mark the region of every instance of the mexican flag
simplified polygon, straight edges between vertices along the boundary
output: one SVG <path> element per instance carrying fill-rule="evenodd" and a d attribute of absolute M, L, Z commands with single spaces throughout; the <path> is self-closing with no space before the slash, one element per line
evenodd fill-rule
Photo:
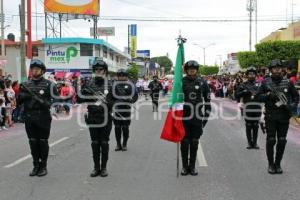
<path fill-rule="evenodd" d="M 161 135 L 161 139 L 176 143 L 179 143 L 183 138 L 185 134 L 185 132 L 182 121 L 183 111 L 183 101 L 182 80 L 183 72 L 182 68 L 184 61 L 184 45 L 183 45 L 185 41 L 181 36 L 178 40 L 178 49 L 175 68 L 174 73 L 173 83 L 171 95 L 169 100 L 169 104 L 170 108 L 167 115 L 163 129 Z"/>

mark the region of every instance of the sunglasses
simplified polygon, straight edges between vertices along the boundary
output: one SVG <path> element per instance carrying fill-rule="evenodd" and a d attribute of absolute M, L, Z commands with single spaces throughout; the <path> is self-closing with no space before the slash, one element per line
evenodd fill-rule
<path fill-rule="evenodd" d="M 198 65 L 194 62 L 188 62 L 187 65 L 189 67 L 198 67 Z"/>

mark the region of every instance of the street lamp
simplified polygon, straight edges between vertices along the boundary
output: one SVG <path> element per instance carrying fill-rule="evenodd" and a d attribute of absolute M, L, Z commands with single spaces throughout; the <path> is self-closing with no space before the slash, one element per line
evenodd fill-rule
<path fill-rule="evenodd" d="M 203 55 L 204 57 L 203 62 L 204 64 L 203 65 L 205 66 L 206 52 L 206 48 L 210 47 L 211 46 L 216 44 L 214 43 L 210 43 L 209 45 L 203 46 L 200 45 L 196 43 L 193 43 L 193 45 L 197 46 L 203 49 Z"/>

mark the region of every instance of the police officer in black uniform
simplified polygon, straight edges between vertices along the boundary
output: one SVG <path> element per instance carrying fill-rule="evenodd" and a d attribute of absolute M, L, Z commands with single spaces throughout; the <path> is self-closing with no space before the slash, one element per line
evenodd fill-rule
<path fill-rule="evenodd" d="M 257 72 L 255 67 L 252 66 L 247 69 L 246 74 L 248 78 L 248 80 L 240 85 L 237 90 L 236 94 L 237 98 L 242 98 L 244 106 L 243 111 L 243 115 L 245 119 L 246 130 L 246 134 L 248 143 L 248 145 L 247 149 L 259 149 L 259 147 L 257 143 L 259 124 L 260 116 L 261 118 L 262 108 L 261 104 L 258 100 L 256 95 L 258 91 L 259 86 L 256 82 L 256 76 Z"/>
<path fill-rule="evenodd" d="M 46 70 L 44 63 L 37 59 L 33 59 L 30 64 L 30 68 L 32 71 L 32 79 L 25 82 L 21 84 L 20 89 L 20 94 L 18 98 L 18 104 L 24 104 L 25 127 L 28 138 L 32 156 L 33 160 L 33 169 L 29 175 L 32 176 L 43 176 L 47 175 L 47 162 L 49 151 L 49 146 L 48 141 L 50 134 L 51 123 L 52 119 L 50 111 L 50 108 L 54 98 L 58 98 L 58 93 L 55 85 L 51 82 L 43 77 Z"/>
<path fill-rule="evenodd" d="M 159 94 L 160 90 L 164 89 L 163 88 L 161 83 L 159 82 L 158 77 L 159 76 L 155 75 L 153 77 L 153 81 L 150 82 L 148 87 L 149 87 L 150 91 L 151 89 L 151 95 L 150 93 L 152 100 L 153 108 L 153 112 L 157 112 L 158 110 L 158 106 Z"/>
<path fill-rule="evenodd" d="M 129 128 L 131 121 L 131 104 L 135 103 L 136 102 L 138 98 L 138 94 L 137 92 L 134 84 L 128 80 L 128 74 L 126 70 L 122 69 L 120 69 L 117 73 L 117 79 L 113 84 L 113 89 L 112 89 L 114 105 L 114 116 L 115 134 L 117 145 L 115 149 L 115 151 L 127 151 L 127 142 L 129 138 Z M 121 144 L 121 139 L 123 135 L 123 141 Z"/>
<path fill-rule="evenodd" d="M 182 167 L 181 175 L 185 176 L 189 174 L 193 176 L 198 175 L 198 171 L 195 167 L 196 160 L 199 141 L 200 138 L 203 133 L 203 129 L 206 124 L 211 110 L 210 99 L 210 90 L 208 84 L 202 78 L 198 76 L 199 64 L 195 61 L 188 61 L 184 66 L 184 70 L 187 75 L 183 79 L 183 92 L 184 96 L 183 119 L 183 123 L 185 131 L 185 135 L 181 143 Z"/>
<path fill-rule="evenodd" d="M 88 112 L 85 116 L 85 120 L 89 128 L 91 140 L 91 144 L 94 164 L 94 169 L 90 175 L 91 177 L 95 177 L 99 175 L 102 177 L 108 176 L 107 168 L 107 164 L 109 153 L 109 138 L 112 127 L 112 118 L 111 114 L 112 110 L 112 105 L 111 82 L 107 79 L 108 66 L 104 61 L 100 60 L 95 60 L 92 68 L 94 75 L 93 79 L 85 84 L 82 89 L 82 101 L 88 102 L 88 107 L 87 105 Z M 100 156 L 101 158 L 101 166 L 100 163 Z"/>
<path fill-rule="evenodd" d="M 289 125 L 289 121 L 291 116 L 291 107 L 295 104 L 299 104 L 299 95 L 297 91 L 291 82 L 287 79 L 282 77 L 282 68 L 283 66 L 280 60 L 276 59 L 271 61 L 269 65 L 269 68 L 271 72 L 271 77 L 264 80 L 261 85 L 259 89 L 258 96 L 261 101 L 265 103 L 265 110 L 266 108 L 265 118 L 267 137 L 266 148 L 266 152 L 269 164 L 268 171 L 271 174 L 282 174 L 281 162 L 284 152 L 287 141 L 287 136 Z M 274 147 L 276 143 L 276 147 L 275 160 L 274 159 Z"/>

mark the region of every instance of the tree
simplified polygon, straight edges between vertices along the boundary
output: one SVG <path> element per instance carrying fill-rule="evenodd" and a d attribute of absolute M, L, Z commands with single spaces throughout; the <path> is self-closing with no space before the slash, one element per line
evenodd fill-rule
<path fill-rule="evenodd" d="M 243 52 L 238 52 L 237 57 L 240 65 L 243 69 L 247 68 L 251 66 L 259 67 L 264 65 L 263 63 L 255 51 L 245 51 Z"/>
<path fill-rule="evenodd" d="M 256 49 L 257 55 L 260 59 L 263 65 L 268 65 L 269 61 L 275 59 L 287 60 L 292 59 L 299 59 L 300 57 L 300 41 L 277 41 L 273 42 L 267 42 L 261 43 L 256 45 Z"/>
<path fill-rule="evenodd" d="M 161 66 L 159 67 L 163 67 L 165 68 L 165 72 L 167 73 L 170 72 L 171 69 L 173 65 L 172 61 L 166 56 L 161 56 L 157 57 L 154 57 L 150 59 L 150 61 L 158 63 Z"/>
<path fill-rule="evenodd" d="M 201 75 L 208 76 L 206 75 L 211 75 L 218 74 L 219 70 L 219 67 L 217 66 L 200 66 L 200 71 L 199 71 Z"/>
<path fill-rule="evenodd" d="M 137 80 L 138 79 L 139 67 L 137 65 L 133 64 L 134 65 L 131 65 L 127 71 L 128 75 L 129 78 L 133 80 Z"/>

